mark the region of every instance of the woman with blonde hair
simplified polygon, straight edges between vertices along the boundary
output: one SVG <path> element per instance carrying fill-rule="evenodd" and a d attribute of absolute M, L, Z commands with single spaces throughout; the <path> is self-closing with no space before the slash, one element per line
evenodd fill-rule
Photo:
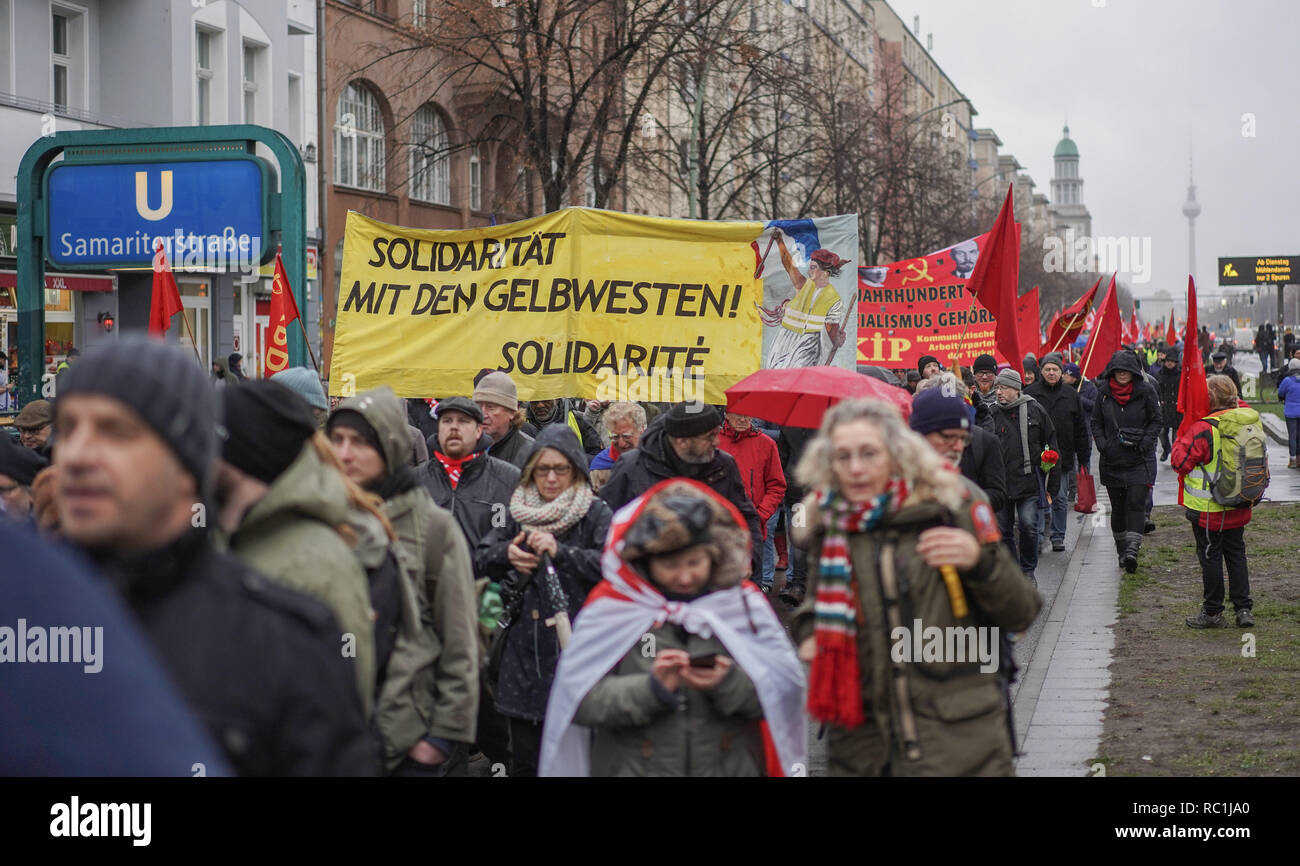
<path fill-rule="evenodd" d="M 796 612 L 792 630 L 803 658 L 811 662 L 808 712 L 829 727 L 829 765 L 833 775 L 1013 775 L 1013 748 L 1006 698 L 1011 666 L 1000 632 L 1027 629 L 1041 607 L 1041 600 L 1002 543 L 996 519 L 987 499 L 906 425 L 892 406 L 876 400 L 849 400 L 830 408 L 796 469 L 797 479 L 810 490 L 794 519 L 796 541 L 808 549 L 810 599 Z M 981 651 L 954 644 L 953 634 L 980 641 Z M 947 654 L 930 639 L 936 630 L 949 637 Z"/>

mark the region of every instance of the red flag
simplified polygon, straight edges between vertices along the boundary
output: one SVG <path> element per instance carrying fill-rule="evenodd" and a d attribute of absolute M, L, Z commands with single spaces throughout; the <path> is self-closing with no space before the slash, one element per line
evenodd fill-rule
<path fill-rule="evenodd" d="M 1042 337 L 1039 324 L 1040 320 L 1040 308 L 1039 287 L 1035 286 L 1017 300 L 1017 314 L 1019 343 L 1021 348 L 1027 351 L 1032 351 L 1032 347 L 1039 345 L 1042 341 Z"/>
<path fill-rule="evenodd" d="M 1084 354 L 1084 364 L 1081 371 L 1084 378 L 1093 378 L 1103 371 L 1114 353 L 1121 348 L 1121 335 L 1123 323 L 1119 308 L 1114 274 L 1112 275 L 1107 292 L 1098 309 Z"/>
<path fill-rule="evenodd" d="M 151 336 L 163 336 L 170 326 L 172 317 L 183 309 L 182 303 L 174 276 L 167 262 L 166 255 L 160 242 L 157 247 L 154 259 L 150 314 L 148 330 Z"/>
<path fill-rule="evenodd" d="M 1020 242 L 1018 225 L 1014 222 L 1012 188 L 1009 184 L 1006 197 L 989 235 L 985 248 L 979 256 L 965 289 L 995 318 L 995 346 L 1007 359 L 1012 368 L 1023 376 L 1023 354 L 1020 346 L 1016 317 L 1018 291 Z"/>
<path fill-rule="evenodd" d="M 1077 301 L 1063 312 L 1058 314 L 1051 322 L 1047 337 L 1039 353 L 1040 357 L 1045 354 L 1069 348 L 1084 328 L 1085 318 L 1092 312 L 1095 295 L 1100 284 L 1100 277 L 1091 289 Z"/>
<path fill-rule="evenodd" d="M 1187 297 L 1188 318 L 1186 322 L 1180 384 L 1176 407 L 1183 417 L 1177 434 L 1180 438 L 1185 431 L 1209 413 L 1209 399 L 1207 379 L 1202 357 L 1197 342 L 1198 320 L 1194 282 L 1189 274 Z M 1183 476 L 1179 475 L 1178 505 L 1183 505 Z"/>
<path fill-rule="evenodd" d="M 1130 320 L 1124 331 L 1124 342 L 1129 345 L 1135 345 L 1140 341 L 1141 335 L 1141 329 L 1135 309 L 1132 313 Z"/>
<path fill-rule="evenodd" d="M 1165 338 L 1166 344 L 1172 348 L 1177 342 L 1177 333 L 1175 327 L 1174 318 L 1172 310 L 1168 321 L 1167 332 Z"/>
<path fill-rule="evenodd" d="M 268 375 L 280 372 L 288 367 L 289 359 L 287 348 L 287 326 L 299 317 L 299 312 L 284 270 L 281 253 L 277 251 L 275 265 L 269 314 L 267 345 L 265 355 L 265 365 Z"/>

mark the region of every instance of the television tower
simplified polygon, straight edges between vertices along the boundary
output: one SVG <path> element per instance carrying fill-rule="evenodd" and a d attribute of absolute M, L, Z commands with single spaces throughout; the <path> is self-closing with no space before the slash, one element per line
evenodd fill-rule
<path fill-rule="evenodd" d="M 1192 168 L 1192 158 L 1189 151 L 1189 183 L 1187 195 L 1187 199 L 1182 206 L 1182 213 L 1188 219 L 1189 258 L 1188 273 L 1194 278 L 1196 264 L 1195 251 L 1195 219 L 1201 214 L 1201 207 L 1196 198 L 1196 187 L 1194 183 Z"/>

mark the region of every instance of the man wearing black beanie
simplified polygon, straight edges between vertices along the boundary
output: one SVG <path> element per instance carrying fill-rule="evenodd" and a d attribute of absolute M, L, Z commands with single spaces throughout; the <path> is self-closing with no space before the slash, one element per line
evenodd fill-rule
<path fill-rule="evenodd" d="M 218 401 L 204 371 L 182 350 L 153 341 L 129 338 L 95 350 L 65 372 L 55 410 L 54 497 L 62 535 L 89 554 L 135 615 L 178 688 L 241 775 L 368 775 L 376 771 L 350 664 L 338 652 L 337 627 L 329 610 L 312 599 L 276 586 L 239 561 L 216 550 L 208 531 L 206 494 L 214 451 Z"/>
<path fill-rule="evenodd" d="M 7 435 L 0 433 L 0 514 L 16 522 L 34 523 L 32 512 L 33 506 L 31 487 L 36 475 L 49 464 L 36 451 L 16 445 Z"/>
<path fill-rule="evenodd" d="M 219 522 L 232 554 L 276 583 L 315 598 L 330 607 L 340 627 L 334 642 L 351 666 L 367 719 L 373 705 L 376 668 L 371 602 L 366 573 L 337 527 L 348 524 L 351 507 L 343 475 L 323 458 L 321 447 L 331 452 L 323 436 L 315 443 L 316 429 L 310 407 L 298 394 L 270 380 L 253 380 L 219 389 L 225 418 L 218 431 L 222 449 L 217 464 L 217 493 L 221 506 Z"/>
<path fill-rule="evenodd" d="M 761 574 L 762 538 L 758 513 L 747 494 L 734 458 L 716 447 L 723 420 L 721 413 L 713 406 L 697 402 L 673 404 L 669 411 L 657 417 L 643 432 L 638 448 L 623 453 L 598 495 L 615 511 L 663 480 L 675 477 L 691 478 L 701 482 L 735 505 L 747 522 L 753 543 L 751 554 L 753 574 Z"/>

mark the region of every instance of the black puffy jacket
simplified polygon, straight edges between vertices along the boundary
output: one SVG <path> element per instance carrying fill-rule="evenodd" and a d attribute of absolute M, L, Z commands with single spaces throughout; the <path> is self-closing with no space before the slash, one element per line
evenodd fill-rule
<path fill-rule="evenodd" d="M 272 583 L 232 557 L 214 550 L 204 530 L 191 530 L 164 548 L 129 558 L 98 558 L 98 564 L 142 624 L 172 680 L 241 776 L 344 776 L 377 774 L 379 766 L 378 742 L 367 733 L 353 671 L 340 651 L 338 626 L 328 607 L 318 601 Z"/>
<path fill-rule="evenodd" d="M 981 427 L 976 426 L 970 429 L 970 439 L 961 457 L 960 468 L 963 475 L 978 486 L 986 494 L 995 513 L 1001 511 L 1006 504 L 1007 496 L 1006 471 L 1000 444 L 996 436 Z"/>
<path fill-rule="evenodd" d="M 704 484 L 737 507 L 748 526 L 752 540 L 751 561 L 754 575 L 761 574 L 762 538 L 757 510 L 747 494 L 734 458 L 719 448 L 710 464 L 690 468 L 695 469 L 692 475 L 684 476 L 674 467 L 675 459 L 667 453 L 672 446 L 663 428 L 664 416 L 659 416 L 643 432 L 638 448 L 622 454 L 608 479 L 598 493 L 615 511 L 661 481 L 674 477 L 689 477 Z"/>
<path fill-rule="evenodd" d="M 990 407 L 990 421 L 987 428 L 997 439 L 1001 447 L 1007 487 L 1007 501 L 1011 502 L 1041 496 L 1039 478 L 1042 474 L 1040 467 L 1040 455 L 1048 449 L 1058 451 L 1056 430 L 1046 410 L 1031 398 L 1029 400 L 1009 410 L 1001 404 Z M 1024 472 L 1025 458 L 1020 431 L 1020 415 L 1022 411 L 1028 413 L 1027 435 L 1030 452 L 1028 456 L 1029 472 Z M 1059 462 L 1044 480 L 1047 492 L 1058 490 L 1060 467 Z"/>
<path fill-rule="evenodd" d="M 1178 427 L 1181 423 L 1181 414 L 1177 411 L 1177 407 L 1182 369 L 1180 365 L 1175 365 L 1171 370 L 1162 363 L 1154 376 L 1156 383 L 1156 387 L 1162 411 L 1162 421 L 1165 427 Z"/>
<path fill-rule="evenodd" d="M 1044 408 L 1051 419 L 1055 428 L 1060 459 L 1059 467 L 1062 472 L 1072 471 L 1077 465 L 1086 465 L 1090 460 L 1090 446 L 1087 428 L 1089 417 L 1085 414 L 1078 390 L 1060 379 L 1055 386 L 1049 385 L 1045 379 L 1041 379 L 1025 389 L 1025 393 L 1031 396 Z"/>
<path fill-rule="evenodd" d="M 543 719 L 560 651 L 555 626 L 545 624 L 557 611 L 548 592 L 544 590 L 540 569 L 530 578 L 511 569 L 506 551 L 521 528 L 513 517 L 508 515 L 504 526 L 495 528 L 480 541 L 474 557 L 475 573 L 516 589 L 527 581 L 518 611 L 507 633 L 496 690 L 496 708 L 504 715 L 539 722 Z M 613 513 L 607 503 L 597 497 L 578 522 L 556 538 L 557 553 L 553 561 L 565 598 L 570 619 L 576 617 L 590 591 L 601 579 L 601 556 Z M 583 479 L 589 479 L 585 453 L 569 428 L 553 425 L 542 430 L 524 462 L 543 447 L 551 447 L 563 452 Z"/>
<path fill-rule="evenodd" d="M 1154 387 L 1142 378 L 1140 365 L 1132 352 L 1122 350 L 1115 353 L 1103 374 L 1092 419 L 1092 432 L 1099 456 L 1099 472 L 1101 484 L 1109 486 L 1149 485 L 1154 483 L 1156 474 L 1156 444 L 1163 421 L 1159 397 Z M 1112 395 L 1113 376 L 1117 370 L 1127 370 L 1133 374 L 1131 395 L 1126 405 L 1121 406 Z"/>
<path fill-rule="evenodd" d="M 498 521 L 503 520 L 511 495 L 519 477 L 519 469 L 509 463 L 490 456 L 487 451 L 493 440 L 484 433 L 476 444 L 473 459 L 464 463 L 457 487 L 453 488 L 435 452 L 442 452 L 435 435 L 429 439 L 430 459 L 419 472 L 421 482 L 438 505 L 451 511 L 466 539 L 470 552 L 474 551 L 481 539 L 492 530 L 494 515 Z"/>

